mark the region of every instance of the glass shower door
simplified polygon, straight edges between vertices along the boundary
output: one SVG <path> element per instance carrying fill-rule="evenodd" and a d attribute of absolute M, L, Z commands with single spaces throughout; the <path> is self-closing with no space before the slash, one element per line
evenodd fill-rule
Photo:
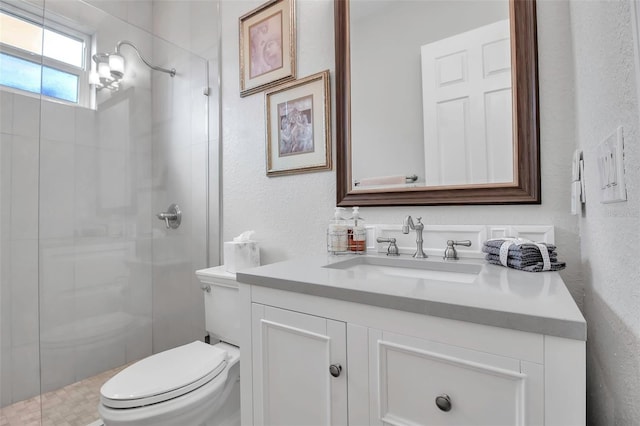
<path fill-rule="evenodd" d="M 98 389 L 104 381 L 128 364 L 153 353 L 205 337 L 203 298 L 193 271 L 207 266 L 208 145 L 207 98 L 202 91 L 207 85 L 207 62 L 203 59 L 81 1 L 45 1 L 44 26 L 59 29 L 63 23 L 88 36 L 85 76 L 79 79 L 78 103 L 1 91 L 2 113 L 0 156 L 0 249 L 1 303 L 0 402 L 6 408 L 32 400 L 42 410 L 32 414 L 45 424 L 69 423 L 84 426 L 97 420 Z M 100 78 L 97 85 L 89 85 L 89 70 L 99 71 L 93 53 L 113 54 L 117 43 L 123 40 L 131 41 L 120 48 L 125 64 L 123 77 L 114 84 Z M 183 214 L 181 227 L 169 230 L 155 215 L 173 203 L 179 204 Z M 175 76 L 152 70 L 141 61 L 136 50 L 152 64 L 177 70 Z M 25 134 L 13 135 L 14 128 Z"/>

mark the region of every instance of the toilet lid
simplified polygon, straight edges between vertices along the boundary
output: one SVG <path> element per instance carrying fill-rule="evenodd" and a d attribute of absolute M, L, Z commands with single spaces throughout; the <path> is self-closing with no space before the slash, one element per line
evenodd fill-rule
<path fill-rule="evenodd" d="M 183 395 L 201 386 L 216 377 L 226 366 L 227 352 L 217 347 L 198 341 L 153 355 L 137 362 L 126 368 L 106 382 L 101 389 L 101 401 L 106 406 L 114 408 L 130 408 L 153 404 Z"/>

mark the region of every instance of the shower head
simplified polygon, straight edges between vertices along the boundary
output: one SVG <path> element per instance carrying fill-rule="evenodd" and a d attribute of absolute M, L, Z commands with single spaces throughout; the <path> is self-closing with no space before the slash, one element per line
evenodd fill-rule
<path fill-rule="evenodd" d="M 122 40 L 116 44 L 115 53 L 110 55 L 110 59 L 112 57 L 119 58 L 118 60 L 122 67 L 122 73 L 124 66 L 124 58 L 120 55 L 120 50 L 123 45 L 127 45 L 134 49 L 135 52 L 141 61 L 150 68 L 154 70 L 163 72 L 168 74 L 172 77 L 174 77 L 177 71 L 173 68 L 169 69 L 153 65 L 144 58 L 141 54 L 136 46 L 131 42 L 126 40 Z"/>
<path fill-rule="evenodd" d="M 174 68 L 169 69 L 153 65 L 143 57 L 136 46 L 131 41 L 123 40 L 116 43 L 115 53 L 97 53 L 92 56 L 97 68 L 97 73 L 91 73 L 90 78 L 90 83 L 101 87 L 105 87 L 114 90 L 118 88 L 119 82 L 124 76 L 124 71 L 125 61 L 120 52 L 122 46 L 125 45 L 132 47 L 140 60 L 151 69 L 169 74 L 173 78 L 177 72 Z"/>

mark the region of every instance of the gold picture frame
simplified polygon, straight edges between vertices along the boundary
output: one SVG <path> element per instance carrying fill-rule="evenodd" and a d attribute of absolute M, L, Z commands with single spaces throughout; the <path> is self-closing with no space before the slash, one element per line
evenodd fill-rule
<path fill-rule="evenodd" d="M 275 176 L 328 170 L 332 170 L 331 135 L 331 110 L 329 69 L 315 74 L 277 87 L 265 93 L 267 142 L 266 146 L 266 166 L 267 176 Z"/>
<path fill-rule="evenodd" d="M 240 82 L 240 96 L 244 97 L 295 79 L 296 75 L 296 55 L 295 0 L 271 0 L 239 18 Z"/>

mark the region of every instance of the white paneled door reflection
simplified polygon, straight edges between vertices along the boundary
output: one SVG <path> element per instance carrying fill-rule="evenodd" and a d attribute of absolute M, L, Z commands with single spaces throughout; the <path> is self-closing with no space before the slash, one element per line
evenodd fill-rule
<path fill-rule="evenodd" d="M 428 186 L 494 183 L 505 183 L 514 181 L 513 158 L 511 68 L 509 29 L 509 20 L 504 20 L 426 45 L 421 47 L 422 63 L 423 103 L 426 181 Z"/>

